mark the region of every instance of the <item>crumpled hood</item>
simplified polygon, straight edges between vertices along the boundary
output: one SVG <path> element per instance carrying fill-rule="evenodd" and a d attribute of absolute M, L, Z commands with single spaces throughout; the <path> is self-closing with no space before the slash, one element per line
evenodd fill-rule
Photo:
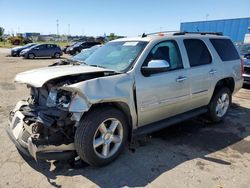
<path fill-rule="evenodd" d="M 89 66 L 85 65 L 64 65 L 62 66 L 47 67 L 43 68 L 35 69 L 17 74 L 15 78 L 15 82 L 20 83 L 22 83 L 30 85 L 34 87 L 42 87 L 44 83 L 52 79 L 59 78 L 65 76 L 83 74 L 89 73 L 106 72 L 114 72 L 114 71 L 107 69 L 96 67 Z"/>

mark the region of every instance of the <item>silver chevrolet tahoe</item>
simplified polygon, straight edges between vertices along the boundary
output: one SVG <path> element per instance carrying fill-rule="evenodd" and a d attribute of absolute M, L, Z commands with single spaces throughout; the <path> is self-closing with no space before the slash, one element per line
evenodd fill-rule
<path fill-rule="evenodd" d="M 238 52 L 230 39 L 218 33 L 194 33 L 180 32 L 176 33 L 144 34 L 140 37 L 119 39 L 109 42 L 95 52 L 82 63 L 42 68 L 28 71 L 16 75 L 15 82 L 27 85 L 30 90 L 30 97 L 17 103 L 14 109 L 10 112 L 7 132 L 10 138 L 21 152 L 36 159 L 52 160 L 69 159 L 78 156 L 90 165 L 99 166 L 105 165 L 113 161 L 122 151 L 127 143 L 137 136 L 148 134 L 192 117 L 204 114 L 206 118 L 212 122 L 219 122 L 226 116 L 232 100 L 232 94 L 236 92 L 241 88 L 243 83 L 242 74 L 242 66 Z"/>

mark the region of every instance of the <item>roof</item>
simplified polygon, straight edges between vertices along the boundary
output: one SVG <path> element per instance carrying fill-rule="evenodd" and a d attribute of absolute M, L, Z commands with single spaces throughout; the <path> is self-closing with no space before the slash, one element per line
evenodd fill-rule
<path fill-rule="evenodd" d="M 117 42 L 138 41 L 142 41 L 149 42 L 153 40 L 164 39 L 184 38 L 228 38 L 228 37 L 220 35 L 212 34 L 208 34 L 190 33 L 184 33 L 179 32 L 175 33 L 161 33 L 149 35 L 144 36 L 146 37 L 139 36 L 141 37 L 134 37 L 128 38 L 130 37 L 118 39 L 109 42 Z"/>

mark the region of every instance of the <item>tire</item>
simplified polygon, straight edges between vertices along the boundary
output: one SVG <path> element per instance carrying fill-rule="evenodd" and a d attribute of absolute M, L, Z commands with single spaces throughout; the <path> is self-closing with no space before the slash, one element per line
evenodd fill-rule
<path fill-rule="evenodd" d="M 216 91 L 216 92 L 213 96 L 208 107 L 208 116 L 209 120 L 215 123 L 217 123 L 223 120 L 227 114 L 231 104 L 232 98 L 232 94 L 229 88 L 225 87 Z M 224 99 L 225 97 L 225 101 Z"/>
<path fill-rule="evenodd" d="M 57 52 L 54 54 L 54 58 L 58 59 L 59 57 L 60 59 L 61 54 Z"/>
<path fill-rule="evenodd" d="M 102 107 L 96 108 L 88 112 L 81 120 L 76 130 L 75 137 L 75 147 L 78 154 L 82 160 L 89 164 L 93 166 L 103 166 L 108 164 L 118 157 L 125 147 L 128 136 L 128 132 L 127 121 L 124 114 L 120 111 L 114 108 L 105 106 L 107 107 Z M 107 128 L 105 133 L 103 126 Z M 113 130 L 114 130 L 114 133 L 109 133 Z M 113 126 L 108 126 L 112 123 Z M 115 129 L 110 129 L 112 127 Z M 114 125 L 117 124 L 117 126 Z"/>
<path fill-rule="evenodd" d="M 31 53 L 27 55 L 27 58 L 30 59 L 34 59 L 35 57 L 36 56 L 32 53 Z"/>

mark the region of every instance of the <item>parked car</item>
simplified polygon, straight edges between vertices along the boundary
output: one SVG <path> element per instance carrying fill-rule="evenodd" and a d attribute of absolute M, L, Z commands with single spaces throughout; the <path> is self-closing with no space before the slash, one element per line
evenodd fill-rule
<path fill-rule="evenodd" d="M 65 53 L 66 55 L 67 48 L 72 46 L 76 44 L 76 42 L 74 42 L 72 43 L 67 45 L 62 48 L 63 53 Z"/>
<path fill-rule="evenodd" d="M 56 160 L 73 158 L 77 155 L 88 164 L 96 166 L 102 166 L 114 161 L 123 150 L 127 143 L 139 135 L 144 135 L 204 113 L 210 122 L 221 122 L 226 116 L 232 100 L 232 94 L 236 93 L 242 86 L 243 82 L 242 75 L 242 67 L 240 57 L 230 38 L 216 34 L 202 33 L 177 33 L 154 35 L 142 35 L 142 37 L 117 39 L 109 42 L 86 59 L 84 64 L 49 67 L 37 69 L 17 74 L 15 78 L 15 82 L 28 85 L 31 91 L 31 95 L 28 100 L 23 100 L 17 103 L 15 108 L 10 112 L 9 121 L 7 132 L 11 139 L 21 152 L 36 159 L 52 159 Z"/>
<path fill-rule="evenodd" d="M 243 60 L 242 58 L 244 69 L 243 77 L 244 79 L 244 84 L 249 85 L 250 85 L 250 59 L 248 59 L 244 58 Z"/>
<path fill-rule="evenodd" d="M 33 59 L 37 57 L 45 57 L 60 58 L 61 54 L 62 56 L 62 51 L 60 47 L 58 45 L 52 44 L 37 44 L 37 45 L 30 47 L 32 48 L 25 49 L 21 51 L 20 56 L 24 56 L 22 57 L 29 59 Z"/>
<path fill-rule="evenodd" d="M 72 55 L 77 54 L 75 53 L 80 53 L 82 49 L 90 48 L 91 47 L 96 45 L 100 45 L 102 43 L 96 42 L 78 42 L 72 46 L 67 48 L 66 53 Z"/>
<path fill-rule="evenodd" d="M 243 58 L 250 59 L 250 43 L 246 43 L 244 44 L 238 45 L 238 48 L 240 52 L 241 57 Z"/>
<path fill-rule="evenodd" d="M 30 43 L 23 46 L 20 46 L 12 48 L 11 51 L 11 56 L 17 57 L 15 56 L 20 56 L 20 52 L 25 49 L 27 49 L 37 44 L 33 43 Z"/>

